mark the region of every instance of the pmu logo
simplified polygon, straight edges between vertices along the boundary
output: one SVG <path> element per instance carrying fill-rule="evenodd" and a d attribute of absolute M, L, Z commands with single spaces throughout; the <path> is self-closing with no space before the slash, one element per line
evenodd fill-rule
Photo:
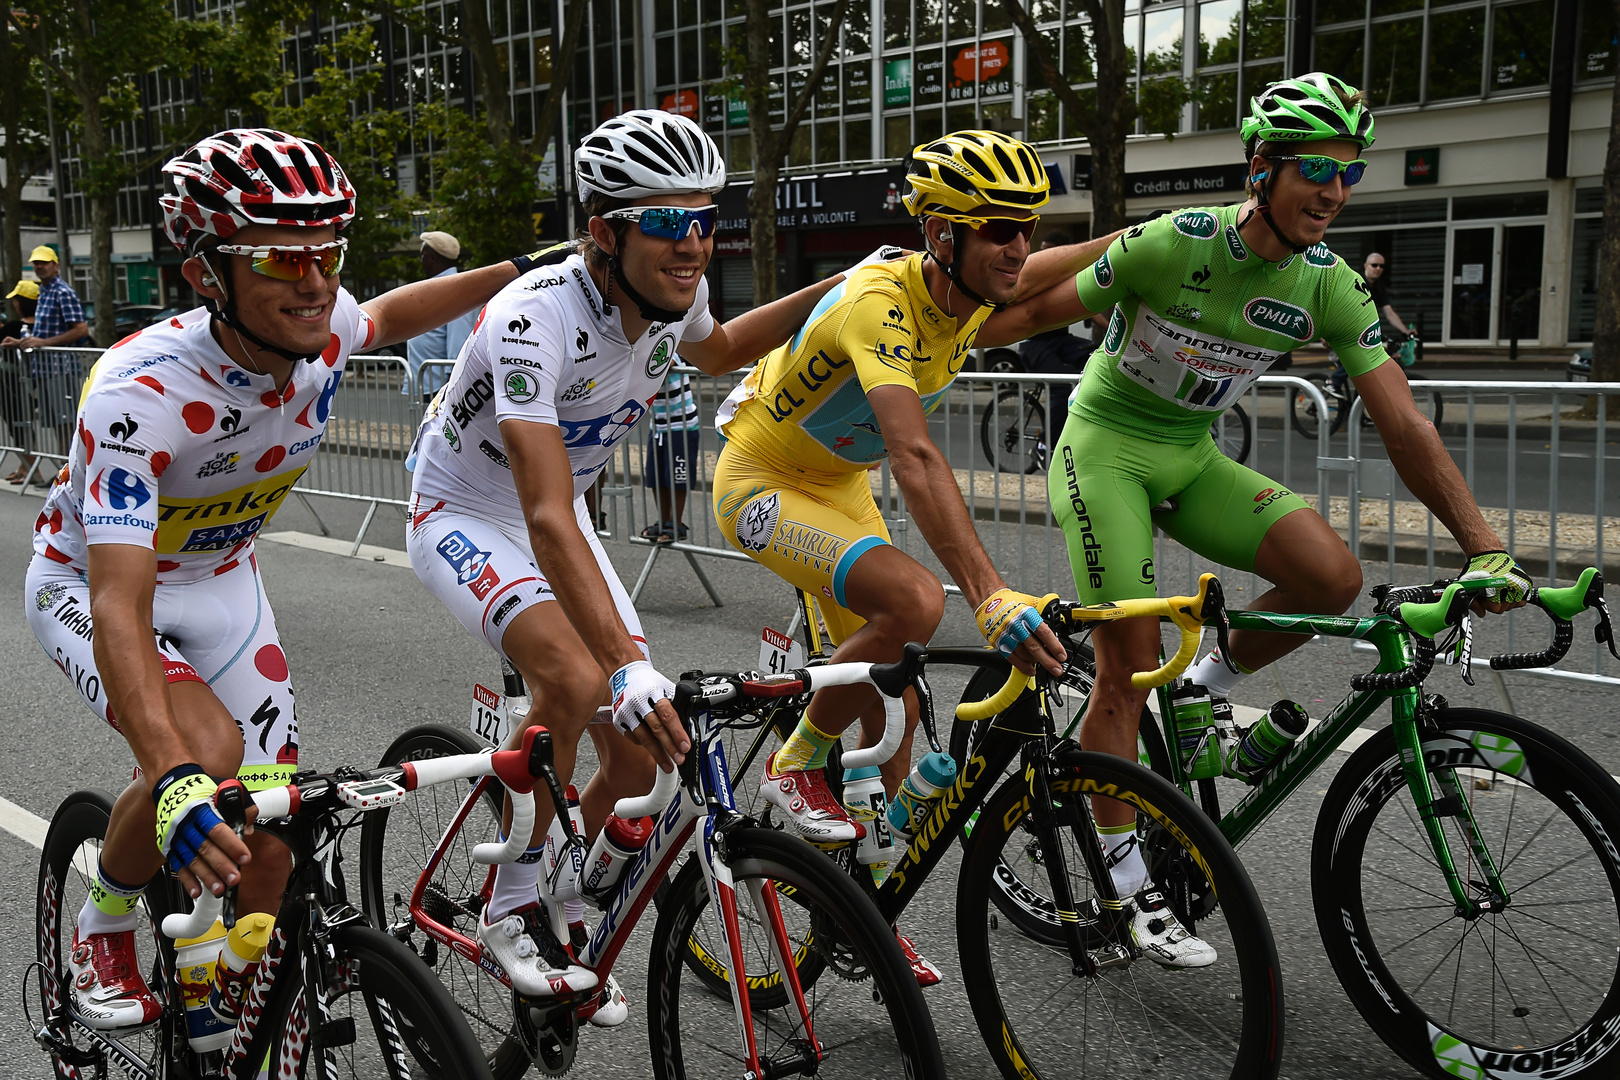
<path fill-rule="evenodd" d="M 526 315 L 519 314 L 518 317 L 510 321 L 508 325 L 509 332 L 520 337 L 528 332 L 531 326 L 531 322 Z"/>

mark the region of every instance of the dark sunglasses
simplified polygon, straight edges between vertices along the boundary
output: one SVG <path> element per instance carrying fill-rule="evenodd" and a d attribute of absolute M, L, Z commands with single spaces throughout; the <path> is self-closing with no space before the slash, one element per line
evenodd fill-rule
<path fill-rule="evenodd" d="M 1291 155 L 1268 158 L 1274 162 L 1297 161 L 1302 178 L 1318 184 L 1328 184 L 1342 171 L 1344 184 L 1348 187 L 1356 185 L 1362 178 L 1368 162 L 1362 159 L 1346 162 L 1323 155 Z"/>
<path fill-rule="evenodd" d="M 1038 223 L 1038 218 L 1021 219 L 1003 218 L 990 218 L 983 224 L 976 227 L 977 234 L 992 244 L 1003 246 L 1012 243 L 1015 237 L 1022 235 L 1026 241 L 1030 238 Z"/>
<path fill-rule="evenodd" d="M 717 226 L 718 209 L 715 204 L 698 208 L 655 206 L 632 207 L 611 211 L 602 216 L 607 219 L 637 221 L 643 234 L 659 238 L 679 240 L 684 239 L 695 229 L 701 239 L 713 236 Z"/>

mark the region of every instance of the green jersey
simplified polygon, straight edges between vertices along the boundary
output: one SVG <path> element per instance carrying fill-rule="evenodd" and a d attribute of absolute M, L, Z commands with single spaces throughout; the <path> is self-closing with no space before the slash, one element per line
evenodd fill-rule
<path fill-rule="evenodd" d="M 1351 376 L 1361 375 L 1386 360 L 1377 314 L 1363 277 L 1321 244 L 1274 264 L 1250 250 L 1237 231 L 1238 204 L 1229 207 L 1185 210 L 1134 226 L 1115 240 L 1100 259 L 1077 276 L 1078 297 L 1089 312 L 1114 308 L 1103 344 L 1091 360 L 1071 406 L 1077 415 L 1115 431 L 1188 446 L 1207 438 L 1213 415 L 1227 409 L 1285 352 L 1325 337 Z"/>

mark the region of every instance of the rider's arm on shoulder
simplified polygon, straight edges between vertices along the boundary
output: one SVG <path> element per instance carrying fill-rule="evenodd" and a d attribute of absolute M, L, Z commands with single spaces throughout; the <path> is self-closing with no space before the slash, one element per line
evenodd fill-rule
<path fill-rule="evenodd" d="M 94 543 L 88 546 L 88 577 L 91 618 L 94 627 L 93 650 L 108 708 L 146 776 L 156 778 L 178 765 L 196 760 L 181 736 L 170 703 L 165 673 L 152 630 L 158 556 L 152 547 L 121 543 Z"/>
<path fill-rule="evenodd" d="M 607 673 L 644 657 L 626 629 L 575 513 L 572 468 L 559 426 L 508 417 L 500 421 L 499 428 L 537 562 L 569 622 Z"/>
<path fill-rule="evenodd" d="M 817 304 L 843 277 L 836 276 L 751 310 L 723 324 L 715 324 L 713 332 L 701 341 L 684 340 L 680 349 L 682 357 L 706 373 L 717 375 L 749 366 L 785 342 L 804 324 Z"/>
<path fill-rule="evenodd" d="M 371 339 L 364 347 L 381 347 L 417 336 L 434 327 L 441 326 L 488 301 L 499 290 L 518 276 L 517 269 L 510 260 L 481 268 L 406 284 L 366 302 L 361 308 L 376 326 Z"/>
<path fill-rule="evenodd" d="M 1031 252 L 1020 273 L 1017 291 L 1018 297 L 1034 297 L 1060 284 L 1071 282 L 1075 276 L 1095 262 L 1124 230 L 1120 230 L 1107 235 L 1072 244 Z"/>
<path fill-rule="evenodd" d="M 1073 278 L 1068 278 L 1048 289 L 989 316 L 981 326 L 974 343 L 978 348 L 1010 345 L 1047 330 L 1067 326 L 1090 317 L 1093 313 L 1085 308 L 1079 297 Z"/>

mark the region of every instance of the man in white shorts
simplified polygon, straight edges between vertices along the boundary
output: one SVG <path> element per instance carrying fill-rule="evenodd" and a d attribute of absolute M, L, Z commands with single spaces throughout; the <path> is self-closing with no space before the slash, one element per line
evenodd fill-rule
<path fill-rule="evenodd" d="M 125 1028 L 153 1021 L 161 1010 L 138 966 L 134 943 L 141 891 L 167 861 L 193 896 L 238 884 L 240 912 L 276 912 L 291 864 L 286 848 L 263 832 L 239 839 L 211 807 L 217 784 L 234 777 L 252 791 L 286 782 L 297 767 L 298 732 L 288 668 L 256 564 L 253 542 L 316 453 L 349 353 L 409 338 L 475 307 L 528 266 L 528 260 L 401 288 L 360 306 L 338 283 L 345 244 L 338 234 L 355 215 L 354 191 L 336 162 L 317 144 L 280 131 L 244 129 L 213 134 L 164 167 L 171 190 L 161 198 L 166 234 L 188 256 L 181 271 L 206 305 L 119 341 L 96 365 L 79 409 L 71 453 L 36 523 L 25 600 L 30 628 L 88 705 L 128 740 L 140 770 L 114 807 L 90 897 L 78 917 L 69 968 L 74 1009 L 92 1027 Z"/>
<path fill-rule="evenodd" d="M 708 311 L 707 267 L 718 212 L 710 196 L 725 183 L 725 167 L 712 140 L 693 122 L 674 114 L 637 110 L 609 120 L 584 139 L 574 161 L 590 234 L 565 261 L 529 272 L 492 299 L 420 430 L 407 549 L 419 577 L 472 634 L 511 659 L 534 695 L 531 719 L 544 722 L 554 736 L 556 767 L 565 782 L 572 776 L 578 739 L 612 691 L 611 724 L 589 727 L 602 766 L 580 797 L 588 832 L 601 829 L 615 799 L 649 790 L 655 761 L 667 769 L 682 759 L 690 744 L 668 701 L 674 685 L 652 667 L 639 620 L 593 529 L 582 495 L 648 409 L 677 355 L 715 375 L 747 365 L 790 337 L 838 276 L 718 326 Z M 478 935 L 525 995 L 551 996 L 593 988 L 595 976 L 572 963 L 537 905 L 538 865 L 530 861 L 500 865 Z M 611 979 L 593 1023 L 621 1023 L 626 1009 Z M 528 858 L 537 861 L 553 812 L 543 799 Z M 583 905 L 568 913 L 576 935 L 582 930 Z"/>

